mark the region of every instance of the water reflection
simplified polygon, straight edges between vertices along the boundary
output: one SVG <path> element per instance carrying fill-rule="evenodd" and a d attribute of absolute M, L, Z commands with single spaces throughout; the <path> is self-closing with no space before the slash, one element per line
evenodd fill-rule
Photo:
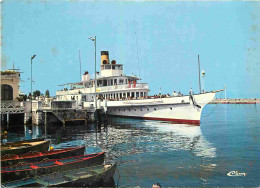
<path fill-rule="evenodd" d="M 48 131 L 47 139 L 51 139 L 53 146 L 61 148 L 75 146 L 84 144 L 88 148 L 92 148 L 91 151 L 97 151 L 101 150 L 106 151 L 108 156 L 112 159 L 118 158 L 124 156 L 142 153 L 146 152 L 151 153 L 178 150 L 184 150 L 189 151 L 196 156 L 212 158 L 216 157 L 216 148 L 203 137 L 200 126 L 196 126 L 184 124 L 174 124 L 163 122 L 143 120 L 133 120 L 117 118 L 114 118 L 109 121 L 109 125 L 107 127 L 101 126 L 99 127 L 95 124 L 90 124 L 86 126 L 75 126 L 59 127 L 49 126 L 45 127 L 35 126 L 25 126 L 24 129 L 25 138 L 27 139 L 38 138 L 45 135 Z"/>
<path fill-rule="evenodd" d="M 135 154 L 145 152 L 151 152 L 149 153 L 177 150 L 188 150 L 198 156 L 213 158 L 216 157 L 216 149 L 203 136 L 200 127 L 191 125 L 183 124 L 173 124 L 164 122 L 152 121 L 143 121 L 139 120 L 131 121 L 131 125 L 127 120 L 114 119 L 112 128 L 110 127 L 108 142 L 113 145 L 112 150 L 119 151 L 124 155 L 131 154 Z M 101 145 L 102 148 L 105 145 Z"/>
<path fill-rule="evenodd" d="M 41 127 L 37 125 L 32 126 L 26 125 L 24 125 L 24 135 L 25 139 L 30 140 L 28 139 L 32 139 L 41 138 L 43 136 L 42 133 Z"/>

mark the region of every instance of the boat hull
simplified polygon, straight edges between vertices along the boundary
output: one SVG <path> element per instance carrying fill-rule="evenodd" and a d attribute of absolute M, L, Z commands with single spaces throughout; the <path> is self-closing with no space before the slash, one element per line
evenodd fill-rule
<path fill-rule="evenodd" d="M 152 99 L 135 100 L 115 101 L 107 101 L 107 114 L 113 116 L 133 118 L 138 118 L 151 120 L 170 121 L 179 123 L 200 124 L 201 113 L 204 106 L 210 102 L 215 96 L 215 92 L 205 93 L 196 95 L 188 96 L 173 97 Z"/>
<path fill-rule="evenodd" d="M 43 138 L 38 138 L 36 139 L 27 140 L 23 140 L 12 142 L 7 142 L 3 144 L 0 145 L 7 145 L 20 144 L 24 143 L 33 142 L 43 141 L 45 139 Z"/>
<path fill-rule="evenodd" d="M 86 155 L 61 159 L 48 160 L 48 161 L 33 163 L 26 163 L 28 164 L 14 166 L 6 167 L 1 168 L 1 175 L 2 179 L 1 179 L 3 183 L 20 179 L 43 175 L 55 172 L 64 171 L 85 167 L 96 165 L 100 165 L 104 162 L 104 158 L 105 154 L 103 151 L 102 153 Z"/>
<path fill-rule="evenodd" d="M 110 166 L 111 167 L 104 169 L 104 165 L 82 168 L 71 170 L 60 172 L 53 173 L 45 175 L 38 176 L 30 178 L 27 178 L 6 183 L 3 184 L 4 187 L 18 187 L 22 186 L 31 187 L 35 186 L 38 187 L 74 187 L 89 187 L 93 186 L 98 187 L 102 186 L 103 187 L 115 187 L 114 179 L 113 178 L 116 168 L 116 163 Z"/>
<path fill-rule="evenodd" d="M 23 163 L 27 163 L 38 162 L 44 160 L 55 159 L 66 158 L 76 156 L 84 155 L 85 150 L 85 146 L 81 146 L 83 147 L 71 148 L 70 148 L 59 150 L 50 151 L 44 152 L 30 152 L 26 154 L 17 156 L 18 155 L 13 156 L 10 158 L 5 159 L 3 156 L 1 159 L 1 165 L 2 167 L 11 166 Z"/>
<path fill-rule="evenodd" d="M 107 170 L 101 173 L 93 174 L 92 176 L 81 174 L 75 174 L 74 176 L 78 178 L 70 182 L 67 182 L 55 185 L 54 187 L 58 186 L 59 187 L 99 187 L 113 187 L 115 186 L 113 176 L 114 176 L 117 164 L 115 163 Z M 85 173 L 87 174 L 88 172 L 86 169 Z"/>
<path fill-rule="evenodd" d="M 45 140 L 47 141 L 43 141 L 29 142 L 27 143 L 25 142 L 17 144 L 12 144 L 10 143 L 6 145 L 4 144 L 1 145 L 1 156 L 3 156 L 7 154 L 24 154 L 29 152 L 30 151 L 48 151 L 50 142 L 50 140 Z"/>

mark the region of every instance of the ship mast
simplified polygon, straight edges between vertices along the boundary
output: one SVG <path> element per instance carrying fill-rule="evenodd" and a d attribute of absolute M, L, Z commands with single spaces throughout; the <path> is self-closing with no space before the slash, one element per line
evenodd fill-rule
<path fill-rule="evenodd" d="M 198 62 L 199 76 L 199 90 L 201 94 L 201 87 L 200 74 L 200 65 L 199 54 L 198 56 Z"/>

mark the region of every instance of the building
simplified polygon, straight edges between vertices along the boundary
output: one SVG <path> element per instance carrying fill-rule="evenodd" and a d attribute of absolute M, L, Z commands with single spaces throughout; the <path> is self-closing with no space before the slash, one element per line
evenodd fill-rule
<path fill-rule="evenodd" d="M 19 90 L 20 76 L 20 72 L 13 70 L 8 70 L 4 71 L 1 71 L 1 101 L 5 101 L 16 100 L 19 95 Z"/>

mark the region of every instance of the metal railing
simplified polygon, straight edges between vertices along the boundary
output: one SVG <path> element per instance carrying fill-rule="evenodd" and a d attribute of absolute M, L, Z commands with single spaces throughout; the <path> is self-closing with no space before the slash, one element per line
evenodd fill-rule
<path fill-rule="evenodd" d="M 97 88 L 97 92 L 106 92 L 118 90 L 122 90 L 135 89 L 148 89 L 148 84 L 146 83 L 135 83 L 137 84 L 131 83 L 133 84 L 123 84 L 107 86 L 98 86 Z M 94 93 L 95 91 L 94 87 L 91 88 L 79 89 L 78 89 L 63 91 L 57 91 L 57 93 L 55 94 L 60 95 L 71 94 L 73 95 L 78 94 L 82 92 L 87 93 Z"/>
<path fill-rule="evenodd" d="M 24 107 L 22 102 L 14 101 L 1 101 L 1 114 L 12 114 L 23 113 L 25 108 L 26 107 Z"/>

